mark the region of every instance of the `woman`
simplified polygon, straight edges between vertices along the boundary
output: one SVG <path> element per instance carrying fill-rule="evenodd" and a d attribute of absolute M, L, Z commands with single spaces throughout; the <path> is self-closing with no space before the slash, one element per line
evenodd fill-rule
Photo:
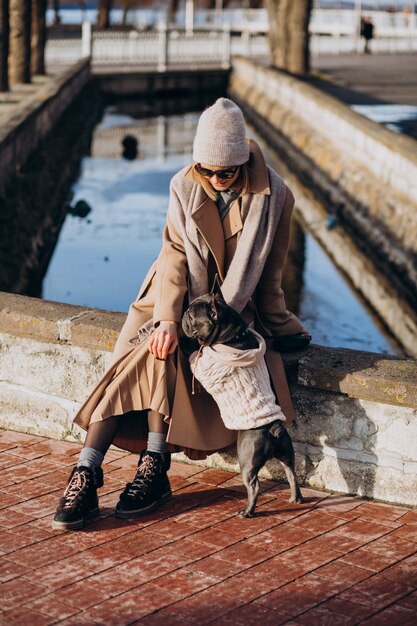
<path fill-rule="evenodd" d="M 188 359 L 178 346 L 178 334 L 183 311 L 188 300 L 208 292 L 216 274 L 220 277 L 224 299 L 263 335 L 307 333 L 297 318 L 286 309 L 281 280 L 289 239 L 290 221 L 294 198 L 280 177 L 266 165 L 262 153 L 255 142 L 246 138 L 243 116 L 239 107 L 229 99 L 221 98 L 204 111 L 199 120 L 193 150 L 194 164 L 178 172 L 171 181 L 169 206 L 160 255 L 151 268 L 129 313 L 115 347 L 113 363 L 78 413 L 74 421 L 87 430 L 86 442 L 77 465 L 73 470 L 53 521 L 54 528 L 69 529 L 79 528 L 98 513 L 97 488 L 103 485 L 102 460 L 111 442 L 130 451 L 141 451 L 136 475 L 121 495 L 116 510 L 117 517 L 130 518 L 149 512 L 170 498 L 171 492 L 167 472 L 170 466 L 170 451 L 184 450 L 191 458 L 203 458 L 208 452 L 225 448 L 234 443 L 237 435 L 224 427 L 214 401 L 204 392 L 192 394 Z M 267 351 L 266 360 L 277 398 L 288 421 L 295 417 L 279 353 Z"/>

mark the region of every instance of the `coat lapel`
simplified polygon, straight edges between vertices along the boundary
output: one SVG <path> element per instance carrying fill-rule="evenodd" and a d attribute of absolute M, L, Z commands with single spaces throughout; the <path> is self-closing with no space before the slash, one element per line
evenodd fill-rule
<path fill-rule="evenodd" d="M 221 222 L 215 202 L 209 198 L 202 187 L 198 184 L 191 212 L 191 216 L 195 222 L 198 229 L 214 257 L 219 275 L 224 281 L 225 241 L 231 238 L 243 229 L 243 222 L 241 212 L 242 197 L 233 202 L 227 215 Z M 260 149 L 255 141 L 248 139 L 251 155 L 249 170 L 249 193 L 258 193 L 270 195 L 269 178 L 264 158 Z M 195 183 L 197 182 L 193 175 L 192 165 L 185 174 L 185 178 Z"/>
<path fill-rule="evenodd" d="M 214 201 L 212 200 L 203 192 L 205 196 L 192 212 L 191 215 L 201 235 L 204 239 L 212 254 L 215 260 L 218 272 L 222 280 L 224 280 L 224 262 L 225 250 L 224 235 L 222 226 L 217 207 Z"/>

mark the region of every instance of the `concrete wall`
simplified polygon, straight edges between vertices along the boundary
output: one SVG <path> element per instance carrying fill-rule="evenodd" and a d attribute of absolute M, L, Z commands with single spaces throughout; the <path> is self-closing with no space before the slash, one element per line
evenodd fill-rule
<path fill-rule="evenodd" d="M 414 140 L 406 136 L 397 136 L 380 125 L 356 113 L 343 103 L 306 83 L 277 70 L 262 66 L 255 61 L 245 58 L 237 58 L 233 60 L 232 87 L 241 79 L 272 101 L 274 105 L 278 105 L 296 114 L 313 130 L 324 137 L 337 148 L 349 154 L 349 158 L 361 164 L 382 182 L 388 183 L 400 193 L 417 203 L 417 157 Z M 288 127 L 282 127 L 284 134 Z M 278 114 L 275 110 L 270 116 Z"/>
<path fill-rule="evenodd" d="M 298 476 L 305 484 L 342 492 L 355 493 L 397 503 L 417 505 L 417 362 L 412 359 L 401 359 L 357 351 L 314 346 L 302 354 L 288 356 L 285 360 L 299 417 L 297 425 L 291 428 L 297 454 Z M 0 427 L 72 441 L 82 441 L 82 432 L 72 426 L 72 418 L 78 406 L 101 376 L 126 315 L 39 300 L 0 292 Z M 198 463 L 211 467 L 237 468 L 235 455 L 228 453 L 217 453 Z M 262 473 L 265 477 L 283 478 L 283 473 L 278 463 L 270 462 Z"/>
<path fill-rule="evenodd" d="M 160 73 L 153 71 L 120 71 L 107 67 L 103 68 L 95 67 L 94 74 L 99 80 L 101 91 L 108 96 L 118 98 L 135 94 L 142 96 L 153 97 L 160 95 L 175 95 L 177 99 L 180 94 L 186 94 L 210 92 L 222 92 L 226 91 L 229 74 L 229 70 L 216 69 L 194 70 L 170 70 Z"/>
<path fill-rule="evenodd" d="M 0 194 L 3 192 L 17 170 L 22 167 L 30 155 L 36 148 L 41 140 L 47 135 L 63 113 L 69 106 L 90 79 L 90 64 L 89 59 L 83 59 L 67 70 L 57 75 L 53 76 L 34 92 L 30 98 L 24 98 L 21 103 L 16 104 L 13 110 L 1 124 L 0 133 Z"/>
<path fill-rule="evenodd" d="M 345 272 L 371 305 L 380 315 L 392 333 L 404 346 L 406 353 L 417 357 L 417 157 L 415 140 L 397 135 L 351 110 L 348 106 L 304 82 L 250 60 L 234 59 L 228 93 L 242 106 L 248 119 L 265 139 L 266 145 L 280 155 L 289 168 L 289 182 L 296 196 L 296 209 L 338 266 Z M 328 214 L 336 218 L 337 226 L 331 233 L 326 226 Z"/>

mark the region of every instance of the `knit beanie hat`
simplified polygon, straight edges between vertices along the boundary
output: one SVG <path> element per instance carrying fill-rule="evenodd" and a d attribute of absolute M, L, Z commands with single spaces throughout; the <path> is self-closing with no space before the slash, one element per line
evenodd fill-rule
<path fill-rule="evenodd" d="M 249 146 L 245 136 L 245 126 L 242 111 L 234 102 L 225 98 L 219 98 L 214 104 L 203 112 L 199 119 L 193 149 L 193 158 L 195 162 L 217 166 L 226 166 L 239 165 L 248 161 L 250 153 Z"/>

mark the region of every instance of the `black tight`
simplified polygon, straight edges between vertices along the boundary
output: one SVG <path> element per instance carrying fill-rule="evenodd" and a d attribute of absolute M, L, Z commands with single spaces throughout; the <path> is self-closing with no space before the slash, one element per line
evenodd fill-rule
<path fill-rule="evenodd" d="M 91 423 L 88 428 L 86 439 L 83 446 L 93 448 L 100 451 L 104 455 L 105 455 L 114 438 L 118 428 L 121 416 L 114 416 L 98 422 Z"/>
<path fill-rule="evenodd" d="M 167 433 L 168 426 L 164 420 L 164 416 L 156 411 L 150 410 L 148 413 L 148 428 L 150 432 Z"/>
<path fill-rule="evenodd" d="M 99 450 L 104 456 L 112 443 L 117 431 L 120 421 L 123 416 L 114 416 L 97 422 L 91 423 L 88 428 L 87 434 L 84 446 Z M 148 425 L 149 431 L 153 432 L 166 433 L 168 427 L 163 418 L 162 414 L 152 410 L 148 412 Z"/>

